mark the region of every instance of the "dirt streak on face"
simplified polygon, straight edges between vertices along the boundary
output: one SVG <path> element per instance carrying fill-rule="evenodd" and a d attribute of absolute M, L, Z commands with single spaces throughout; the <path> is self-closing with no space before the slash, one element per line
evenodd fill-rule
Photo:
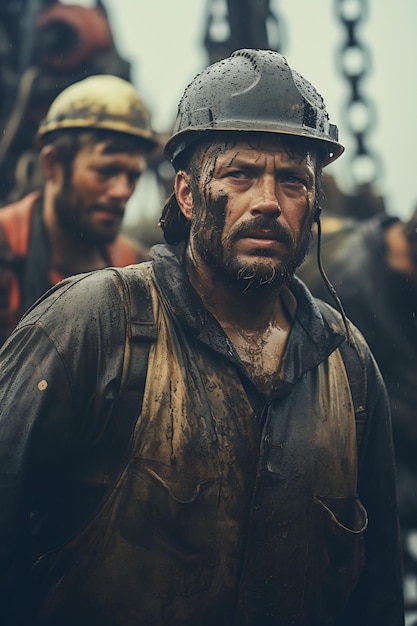
<path fill-rule="evenodd" d="M 194 160 L 195 167 L 190 169 L 190 184 L 193 196 L 193 217 L 190 236 L 191 248 L 196 252 L 213 274 L 225 284 L 240 284 L 243 291 L 273 284 L 279 286 L 289 281 L 297 268 L 305 258 L 311 241 L 311 230 L 313 219 L 313 210 L 312 203 L 308 197 L 306 211 L 303 217 L 300 232 L 296 235 L 278 219 L 263 215 L 257 215 L 234 226 L 231 232 L 225 233 L 227 214 L 228 194 L 220 190 L 215 198 L 212 188 L 214 174 L 219 157 L 232 148 L 235 142 L 226 141 L 213 144 L 200 153 L 199 159 Z M 288 248 L 288 251 L 277 264 L 265 263 L 256 259 L 251 262 L 241 263 L 234 252 L 234 244 L 241 238 L 255 229 L 264 229 Z M 238 148 L 236 154 L 230 158 L 231 163 L 239 152 Z M 261 251 L 258 256 L 263 256 Z"/>
<path fill-rule="evenodd" d="M 205 152 L 201 170 L 197 173 L 193 168 L 191 172 L 190 183 L 193 196 L 194 211 L 190 234 L 190 239 L 194 248 L 206 263 L 215 270 L 220 270 L 223 265 L 223 256 L 222 235 L 225 227 L 226 215 L 227 195 L 220 194 L 216 199 L 212 198 L 210 186 L 219 154 L 223 154 L 227 147 L 227 143 L 215 143 Z"/>

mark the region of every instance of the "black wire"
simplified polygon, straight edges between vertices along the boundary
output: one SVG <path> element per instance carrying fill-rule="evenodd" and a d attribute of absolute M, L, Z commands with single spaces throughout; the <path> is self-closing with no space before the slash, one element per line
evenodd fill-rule
<path fill-rule="evenodd" d="M 348 320 L 341 301 L 334 287 L 330 281 L 323 267 L 321 259 L 321 235 L 322 233 L 320 217 L 320 211 L 318 211 L 315 217 L 315 220 L 317 224 L 318 233 L 317 242 L 317 258 L 318 268 L 322 278 L 325 284 L 327 289 L 335 301 L 338 309 L 342 317 L 344 325 L 346 330 L 347 338 L 347 342 L 350 346 L 352 343 L 352 337 L 350 328 Z"/>

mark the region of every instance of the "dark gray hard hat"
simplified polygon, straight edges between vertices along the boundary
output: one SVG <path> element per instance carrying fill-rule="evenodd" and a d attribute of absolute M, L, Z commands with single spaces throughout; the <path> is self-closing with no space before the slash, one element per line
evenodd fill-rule
<path fill-rule="evenodd" d="M 249 131 L 266 132 L 304 137 L 319 143 L 325 150 L 324 166 L 333 161 L 341 155 L 345 148 L 338 142 L 338 128 L 330 123 L 323 99 L 314 87 L 298 73 L 290 68 L 285 58 L 278 52 L 267 50 L 243 49 L 236 51 L 229 57 L 212 65 L 196 76 L 186 89 L 180 102 L 173 134 L 165 146 L 165 156 L 173 162 L 191 144 L 207 131 Z"/>

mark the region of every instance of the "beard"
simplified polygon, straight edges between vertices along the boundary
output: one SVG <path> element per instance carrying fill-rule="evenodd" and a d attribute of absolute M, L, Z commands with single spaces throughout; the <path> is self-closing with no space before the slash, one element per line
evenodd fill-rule
<path fill-rule="evenodd" d="M 89 221 L 89 217 L 94 209 L 104 208 L 97 205 L 86 204 L 81 197 L 77 197 L 70 185 L 64 185 L 55 198 L 55 212 L 59 226 L 67 235 L 77 240 L 82 239 L 85 243 L 93 245 L 104 245 L 112 243 L 118 235 L 119 228 L 100 226 Z M 120 211 L 120 216 L 123 217 L 123 211 Z"/>
<path fill-rule="evenodd" d="M 309 206 L 307 216 L 297 237 L 274 217 L 260 215 L 231 230 L 229 234 L 223 238 L 227 197 L 223 196 L 214 201 L 207 200 L 205 209 L 199 213 L 192 225 L 190 235 L 196 252 L 215 276 L 225 285 L 238 287 L 239 291 L 246 292 L 264 288 L 278 288 L 289 283 L 308 253 L 312 239 L 313 212 Z M 264 230 L 268 231 L 272 237 L 285 246 L 286 252 L 279 258 L 270 256 L 264 249 L 253 250 L 254 260 L 242 260 L 235 251 L 234 244 L 254 230 Z"/>

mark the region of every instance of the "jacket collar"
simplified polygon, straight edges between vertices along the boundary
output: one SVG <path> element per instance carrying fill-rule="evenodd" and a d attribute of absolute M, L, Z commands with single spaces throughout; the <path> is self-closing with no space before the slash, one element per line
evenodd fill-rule
<path fill-rule="evenodd" d="M 185 247 L 183 243 L 178 246 L 156 245 L 151 250 L 156 285 L 162 301 L 174 320 L 179 320 L 182 326 L 197 339 L 241 366 L 240 360 L 233 346 L 218 322 L 207 310 L 192 286 L 185 271 L 183 262 Z M 285 387 L 294 385 L 306 372 L 325 360 L 344 339 L 343 331 L 332 329 L 319 309 L 312 295 L 302 281 L 294 277 L 289 287 L 296 299 L 297 303 L 293 326 L 288 341 L 281 370 L 282 374 L 282 383 Z"/>

